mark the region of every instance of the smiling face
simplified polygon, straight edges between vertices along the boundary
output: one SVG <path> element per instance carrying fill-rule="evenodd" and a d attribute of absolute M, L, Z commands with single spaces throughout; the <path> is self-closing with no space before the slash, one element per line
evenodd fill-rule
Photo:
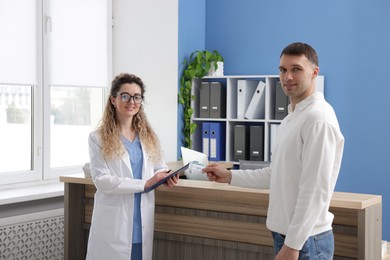
<path fill-rule="evenodd" d="M 122 99 L 121 94 L 125 93 L 130 95 L 131 96 L 140 96 L 142 95 L 141 91 L 141 87 L 138 84 L 134 83 L 125 83 L 121 85 L 119 90 L 116 94 L 116 96 L 111 96 L 111 102 L 114 106 L 116 109 L 116 114 L 119 120 L 125 120 L 129 118 L 131 118 L 138 113 L 142 104 L 140 103 L 136 103 L 133 98 L 129 98 L 131 99 L 126 102 L 122 101 Z"/>
<path fill-rule="evenodd" d="M 316 78 L 319 72 L 319 68 L 317 66 L 307 59 L 305 55 L 289 55 L 283 54 L 280 59 L 279 74 L 280 80 L 283 87 L 284 92 L 290 99 L 294 108 L 297 103 L 303 100 L 307 97 L 311 95 L 315 90 Z"/>

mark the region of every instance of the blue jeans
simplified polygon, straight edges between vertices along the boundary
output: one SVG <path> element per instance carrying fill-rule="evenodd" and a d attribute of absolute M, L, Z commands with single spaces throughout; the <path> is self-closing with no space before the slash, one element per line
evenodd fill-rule
<path fill-rule="evenodd" d="M 319 234 L 312 236 L 307 239 L 299 253 L 299 260 L 329 260 L 333 259 L 334 251 L 334 240 L 333 231 L 329 230 Z M 271 232 L 274 239 L 274 244 L 275 256 L 278 253 L 284 244 L 285 237 L 279 233 Z"/>

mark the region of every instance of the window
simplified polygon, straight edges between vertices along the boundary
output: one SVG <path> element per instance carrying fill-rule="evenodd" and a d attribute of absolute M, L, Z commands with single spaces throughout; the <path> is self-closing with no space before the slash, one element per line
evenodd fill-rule
<path fill-rule="evenodd" d="M 60 174 L 81 173 L 82 165 L 89 160 L 87 140 L 88 135 L 98 124 L 102 114 L 104 98 L 111 76 L 111 0 L 0 0 L 0 58 L 0 120 L 0 184 L 8 184 L 32 181 L 48 181 L 57 179 Z"/>
<path fill-rule="evenodd" d="M 86 148 L 88 147 L 84 145 L 83 149 L 73 149 L 80 146 L 80 144 L 87 144 L 87 138 L 89 133 L 96 126 L 97 126 L 102 113 L 94 113 L 102 110 L 102 102 L 103 98 L 101 89 L 93 88 L 65 87 L 51 87 L 51 100 L 50 141 L 50 168 L 66 167 L 70 165 L 80 165 L 90 160 Z M 64 154 L 64 151 L 73 151 L 70 153 Z"/>
<path fill-rule="evenodd" d="M 0 155 L 1 161 L 0 168 L 0 172 L 30 171 L 32 168 L 31 154 L 32 140 L 31 136 L 32 130 L 32 110 L 31 93 L 32 89 L 30 86 L 6 85 L 0 85 Z M 13 158 L 18 158 L 19 160 L 11 159 Z"/>

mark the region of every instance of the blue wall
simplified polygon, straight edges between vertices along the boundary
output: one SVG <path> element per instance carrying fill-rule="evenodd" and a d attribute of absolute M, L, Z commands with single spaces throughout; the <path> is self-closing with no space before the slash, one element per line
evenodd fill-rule
<path fill-rule="evenodd" d="M 285 0 L 278 1 L 268 0 L 206 0 L 205 48 L 209 50 L 218 49 L 225 58 L 224 70 L 226 75 L 255 74 L 278 74 L 279 55 L 284 46 L 292 42 L 301 41 L 309 43 L 318 51 L 321 74 L 325 76 L 325 95 L 336 111 L 342 131 L 346 140 L 342 167 L 336 188 L 337 191 L 377 194 L 383 195 L 383 239 L 390 240 L 390 168 L 386 163 L 390 154 L 390 115 L 390 84 L 388 78 L 387 64 L 390 60 L 390 0 L 342 0 L 319 1 L 303 0 L 297 2 Z M 179 34 L 179 53 L 189 50 L 188 46 L 183 46 L 183 35 Z M 200 16 L 188 10 L 179 16 Z"/>
<path fill-rule="evenodd" d="M 184 69 L 183 60 L 188 59 L 191 53 L 196 50 L 204 50 L 206 42 L 205 38 L 206 10 L 205 11 L 206 4 L 205 0 L 184 0 L 186 1 L 179 0 L 179 29 L 178 27 L 179 35 L 179 48 L 178 52 L 179 76 L 178 85 L 180 89 L 180 78 Z M 178 158 L 181 158 L 180 150 L 180 146 L 184 145 L 184 140 L 182 131 L 183 125 L 183 116 L 182 107 L 179 103 L 178 116 Z"/>

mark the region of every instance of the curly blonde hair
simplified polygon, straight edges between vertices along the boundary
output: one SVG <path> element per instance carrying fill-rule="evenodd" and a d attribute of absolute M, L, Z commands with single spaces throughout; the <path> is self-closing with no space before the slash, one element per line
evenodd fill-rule
<path fill-rule="evenodd" d="M 140 78 L 132 74 L 122 73 L 115 77 L 111 85 L 110 95 L 107 101 L 102 119 L 98 128 L 101 139 L 103 157 L 106 159 L 112 159 L 120 157 L 126 152 L 121 141 L 121 134 L 118 120 L 116 116 L 116 109 L 111 101 L 111 97 L 116 97 L 122 85 L 127 83 L 131 84 L 134 83 L 140 86 L 142 97 L 145 92 L 145 86 Z M 159 139 L 148 122 L 142 104 L 139 111 L 132 119 L 132 126 L 136 132 L 147 153 L 151 158 L 154 163 L 161 161 L 162 156 Z"/>

